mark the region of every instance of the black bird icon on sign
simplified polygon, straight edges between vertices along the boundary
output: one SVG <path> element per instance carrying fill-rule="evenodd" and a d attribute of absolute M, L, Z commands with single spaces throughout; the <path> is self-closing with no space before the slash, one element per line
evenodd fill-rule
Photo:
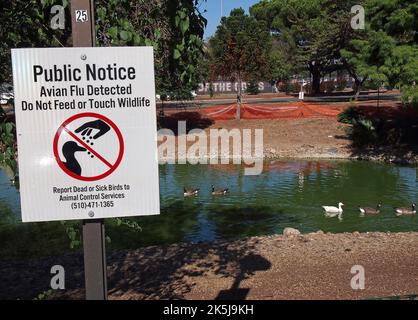
<path fill-rule="evenodd" d="M 75 142 L 73 141 L 69 141 L 64 144 L 62 149 L 64 158 L 67 160 L 63 163 L 67 169 L 75 174 L 80 176 L 82 171 L 82 169 L 79 163 L 75 157 L 75 153 L 78 152 L 84 152 L 87 150 L 86 149 L 80 146 Z"/>

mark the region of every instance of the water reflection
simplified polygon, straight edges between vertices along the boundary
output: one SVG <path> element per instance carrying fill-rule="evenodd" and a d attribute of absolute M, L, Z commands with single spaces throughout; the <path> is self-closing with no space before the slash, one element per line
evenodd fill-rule
<path fill-rule="evenodd" d="M 294 224 L 298 223 L 298 219 L 294 217 L 287 215 L 280 209 L 267 206 L 228 206 L 222 207 L 214 205 L 207 208 L 208 214 L 208 221 L 213 224 L 215 229 L 216 229 L 218 238 L 223 239 L 232 239 L 242 237 L 256 236 L 262 234 L 271 234 L 275 232 L 275 225 Z"/>

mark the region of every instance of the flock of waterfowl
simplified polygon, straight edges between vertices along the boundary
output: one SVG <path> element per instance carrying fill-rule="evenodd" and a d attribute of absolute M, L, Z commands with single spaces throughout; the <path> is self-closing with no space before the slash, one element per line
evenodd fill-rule
<path fill-rule="evenodd" d="M 326 217 L 337 217 L 341 220 L 342 219 L 343 209 L 344 204 L 340 202 L 337 207 L 335 206 L 322 206 Z M 398 207 L 394 208 L 396 216 L 410 216 L 416 214 L 416 205 L 414 202 L 411 207 Z M 369 215 L 371 216 L 380 214 L 381 212 L 382 205 L 378 204 L 376 208 L 370 207 L 365 207 L 359 206 L 360 215 L 363 216 Z M 211 189 L 211 195 L 225 195 L 229 192 L 229 188 L 224 188 L 216 189 L 212 184 Z M 184 193 L 184 197 L 197 196 L 201 189 L 187 189 L 185 186 L 183 189 Z"/>
<path fill-rule="evenodd" d="M 216 189 L 212 184 L 211 189 L 212 196 L 213 195 L 226 195 L 229 191 L 229 189 L 228 188 L 224 188 Z M 184 196 L 185 197 L 196 196 L 199 194 L 200 190 L 201 189 L 188 189 L 185 187 L 183 188 Z"/>
<path fill-rule="evenodd" d="M 325 216 L 330 217 L 337 217 L 341 220 L 342 219 L 343 209 L 344 204 L 340 202 L 337 207 L 333 206 L 324 206 L 322 207 L 325 212 Z M 410 216 L 416 214 L 416 205 L 414 202 L 411 207 L 396 207 L 394 208 L 396 216 Z M 363 216 L 367 215 L 371 215 L 371 216 L 380 214 L 381 212 L 382 205 L 378 204 L 376 208 L 368 207 L 363 207 L 359 206 L 360 215 Z"/>

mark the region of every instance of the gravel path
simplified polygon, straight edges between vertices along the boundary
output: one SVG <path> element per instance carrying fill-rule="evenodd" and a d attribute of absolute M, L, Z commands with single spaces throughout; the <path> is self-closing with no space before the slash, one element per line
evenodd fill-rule
<path fill-rule="evenodd" d="M 418 233 L 409 233 L 329 234 L 315 233 L 298 236 L 281 236 L 257 237 L 231 242 L 222 242 L 195 244 L 179 244 L 163 247 L 150 247 L 133 251 L 121 251 L 108 254 L 108 283 L 110 299 L 313 299 L 361 299 L 382 297 L 418 295 Z M 82 257 L 80 253 L 54 258 L 49 258 L 26 262 L 0 262 L 0 298 L 5 299 L 25 298 L 30 299 L 47 290 L 51 276 L 48 272 L 53 264 L 62 264 L 66 270 L 66 290 L 57 294 L 52 294 L 51 298 L 84 299 Z M 365 290 L 356 290 L 351 289 L 351 268 L 355 265 L 362 265 L 365 270 Z"/>

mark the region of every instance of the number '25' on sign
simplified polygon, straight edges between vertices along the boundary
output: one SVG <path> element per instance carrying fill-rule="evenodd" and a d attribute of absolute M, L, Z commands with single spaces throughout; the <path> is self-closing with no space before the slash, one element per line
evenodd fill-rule
<path fill-rule="evenodd" d="M 75 10 L 76 23 L 77 22 L 88 22 L 88 14 L 87 10 Z"/>

